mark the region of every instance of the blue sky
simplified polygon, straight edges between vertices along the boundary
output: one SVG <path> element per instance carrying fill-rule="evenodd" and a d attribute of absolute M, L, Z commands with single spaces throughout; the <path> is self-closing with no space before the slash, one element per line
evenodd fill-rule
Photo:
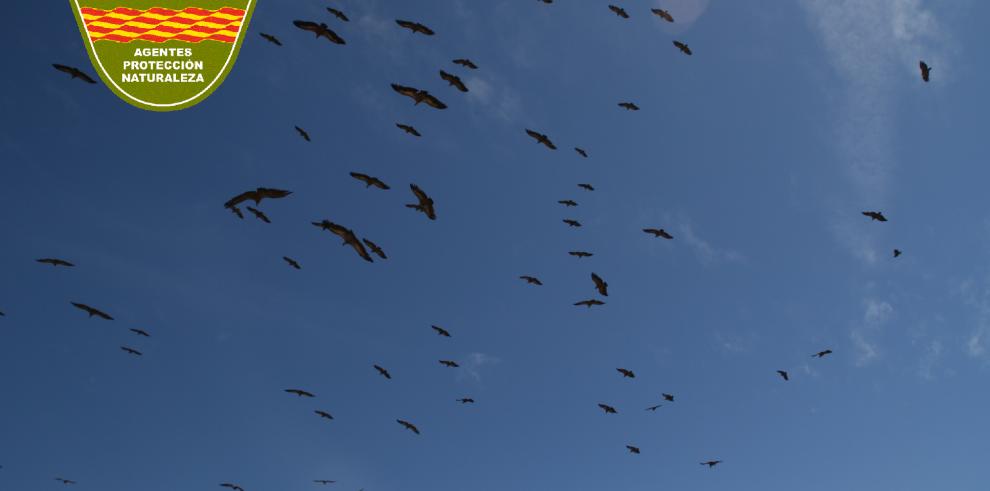
<path fill-rule="evenodd" d="M 978 2 L 810 0 L 766 3 L 683 0 L 622 2 L 633 18 L 622 21 L 598 1 L 334 1 L 353 21 L 343 25 L 326 14 L 324 2 L 260 1 L 235 69 L 214 96 L 190 110 L 160 115 L 131 108 L 104 87 L 70 81 L 49 64 L 76 65 L 93 74 L 67 2 L 17 2 L 8 6 L 6 70 L 0 81 L 0 225 L 0 388 L 0 489 L 53 489 L 56 475 L 79 481 L 74 489 L 127 490 L 217 489 L 219 482 L 237 482 L 248 491 L 313 489 L 312 479 L 337 479 L 336 489 L 625 489 L 984 490 L 990 350 L 990 215 L 985 209 L 988 144 L 981 124 L 990 72 L 980 56 L 990 5 Z M 230 196 L 259 186 L 290 189 L 293 196 L 261 204 L 274 223 L 237 219 L 221 206 Z M 308 222 L 327 218 L 381 244 L 390 259 L 368 264 Z M 390 82 L 428 89 L 450 105 L 444 112 L 416 106 L 390 90 Z M 349 44 L 336 47 L 293 28 L 292 19 L 327 21 Z M 436 200 L 436 222 L 405 208 L 415 182 Z M 571 304 L 594 296 L 591 271 L 609 281 L 608 305 L 589 310 Z M 353 170 L 381 177 L 393 190 L 366 189 L 347 175 Z M 395 26 L 396 18 L 419 20 L 438 32 L 430 39 Z M 116 321 L 88 319 L 68 302 L 84 302 L 111 312 Z M 459 73 L 472 91 L 462 95 L 439 80 L 438 69 Z M 524 135 L 527 127 L 549 134 L 561 150 L 548 151 Z M 71 260 L 77 268 L 56 270 L 33 261 L 48 256 Z M 641 233 L 643 227 L 664 227 L 676 237 L 666 242 Z M 318 398 L 304 401 L 281 392 L 290 386 L 311 390 Z M 395 122 L 413 123 L 425 136 L 417 140 L 394 128 Z M 661 5 L 679 20 L 670 26 L 648 12 Z M 918 59 L 934 66 L 931 84 L 920 82 Z M 417 437 L 394 423 L 397 417 L 415 422 L 424 433 Z M 859 212 L 881 209 L 891 221 L 873 224 Z M 449 62 L 463 56 L 481 66 L 471 73 Z M 256 35 L 274 33 L 286 46 L 277 49 Z M 677 53 L 672 39 L 688 42 L 695 56 Z M 517 276 L 540 276 L 546 286 L 528 287 Z M 649 413 L 665 391 L 678 399 Z M 120 344 L 139 347 L 142 359 L 119 352 Z M 632 114 L 615 106 L 628 99 L 643 109 Z M 372 364 L 388 367 L 394 380 L 379 378 Z M 452 331 L 450 340 L 434 335 L 431 323 Z M 711 458 L 726 461 L 712 471 L 697 464 Z M 301 261 L 301 272 L 282 263 L 284 254 Z M 302 142 L 292 126 L 305 127 L 314 141 Z M 127 332 L 132 326 L 152 332 L 146 341 Z M 443 369 L 437 359 L 457 359 L 460 369 Z M 569 250 L 590 250 L 596 256 L 578 261 Z M 635 370 L 636 380 L 621 379 L 617 366 Z M 836 353 L 819 361 L 809 355 L 827 347 Z M 617 407 L 619 415 L 602 415 L 600 401 Z M 312 410 L 329 410 L 335 421 L 319 420 Z M 585 227 L 570 230 L 562 218 L 577 218 Z"/>

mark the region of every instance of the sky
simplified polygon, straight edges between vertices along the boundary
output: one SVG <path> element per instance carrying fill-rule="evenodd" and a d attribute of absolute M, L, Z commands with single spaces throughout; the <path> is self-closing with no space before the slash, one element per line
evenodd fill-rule
<path fill-rule="evenodd" d="M 56 62 L 94 72 L 65 1 L 11 2 L 0 38 L 7 47 L 0 93 L 0 383 L 0 490 L 56 489 L 58 476 L 78 481 L 72 490 L 209 490 L 231 481 L 249 490 L 314 490 L 313 479 L 337 480 L 330 490 L 605 489 L 880 490 L 985 490 L 990 372 L 990 214 L 985 203 L 990 143 L 984 132 L 990 68 L 981 56 L 990 4 L 965 0 L 623 1 L 631 19 L 620 19 L 598 1 L 260 1 L 231 75 L 208 100 L 186 111 L 154 114 L 128 106 L 103 86 L 83 84 L 51 69 Z M 222 206 L 228 198 L 256 186 L 292 190 L 292 196 L 260 204 L 274 223 L 238 219 Z M 310 222 L 324 219 L 342 224 L 383 246 L 389 260 L 367 263 Z M 450 106 L 438 112 L 392 92 L 391 82 L 428 89 Z M 348 42 L 339 47 L 292 27 L 292 19 L 325 21 Z M 437 221 L 408 209 L 412 182 L 436 201 Z M 587 310 L 572 303 L 596 296 L 592 271 L 610 283 L 605 305 Z M 398 28 L 394 19 L 418 20 L 438 32 L 427 38 Z M 353 170 L 382 178 L 392 190 L 367 189 L 349 176 Z M 437 76 L 441 69 L 460 75 L 471 92 L 457 93 Z M 71 301 L 106 309 L 116 320 L 89 319 Z M 525 135 L 526 127 L 548 134 L 560 149 L 551 152 Z M 55 268 L 34 262 L 45 256 L 70 260 L 76 268 Z M 414 125 L 425 136 L 416 139 L 395 128 L 397 121 Z M 665 228 L 675 240 L 654 239 L 641 228 Z M 671 10 L 674 25 L 649 14 L 654 6 Z M 917 62 L 933 66 L 931 83 L 921 82 Z M 309 401 L 282 392 L 297 387 L 317 394 Z M 889 222 L 870 222 L 863 210 L 882 210 Z M 331 19 L 327 5 L 344 10 L 351 23 Z M 468 57 L 480 67 L 474 72 L 450 63 Z M 690 58 L 673 48 L 675 38 L 692 46 Z M 526 286 L 519 275 L 537 275 L 545 286 Z M 395 419 L 414 422 L 423 434 L 406 432 Z M 282 48 L 264 42 L 259 31 L 279 36 Z M 380 378 L 372 365 L 386 366 L 393 380 Z M 120 345 L 138 347 L 145 356 L 128 356 Z M 451 331 L 451 339 L 435 335 L 432 323 Z M 616 107 L 621 101 L 635 101 L 638 113 Z M 298 259 L 302 270 L 288 268 L 281 256 Z M 300 140 L 294 125 L 307 129 L 313 142 Z M 572 249 L 594 252 L 592 258 L 571 258 Z M 460 368 L 442 368 L 439 359 L 458 360 Z M 636 379 L 622 379 L 618 367 L 634 370 Z M 712 470 L 698 463 L 724 460 Z"/>

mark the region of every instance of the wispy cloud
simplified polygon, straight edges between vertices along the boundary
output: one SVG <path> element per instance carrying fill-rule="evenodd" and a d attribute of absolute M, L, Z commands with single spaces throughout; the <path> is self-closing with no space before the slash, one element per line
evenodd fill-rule
<path fill-rule="evenodd" d="M 894 310 L 890 303 L 873 299 L 869 299 L 864 302 L 864 312 L 862 320 L 855 325 L 850 332 L 850 336 L 857 355 L 855 362 L 857 366 L 866 366 L 879 357 L 880 353 L 875 338 L 893 314 Z"/>
<path fill-rule="evenodd" d="M 934 379 L 934 370 L 941 358 L 943 351 L 943 346 L 940 340 L 933 340 L 927 345 L 919 363 L 918 374 L 922 379 L 929 381 Z"/>
<path fill-rule="evenodd" d="M 945 38 L 933 13 L 923 7 L 922 0 L 803 0 L 802 3 L 822 41 L 823 46 L 836 72 L 845 83 L 834 96 L 839 101 L 834 139 L 836 148 L 836 155 L 854 188 L 852 199 L 866 207 L 881 207 L 888 202 L 891 184 L 890 176 L 894 168 L 893 145 L 895 102 L 892 89 L 906 79 L 920 83 L 917 65 L 921 57 L 938 66 L 949 64 L 939 50 Z M 854 255 L 868 262 L 874 259 L 873 254 L 863 252 L 872 249 L 870 237 L 849 238 L 855 232 L 843 223 L 859 217 L 842 215 L 834 229 L 840 240 Z"/>
<path fill-rule="evenodd" d="M 501 362 L 500 358 L 487 354 L 475 352 L 468 355 L 465 360 L 461 363 L 462 369 L 458 371 L 458 380 L 469 378 L 476 382 L 482 381 L 482 372 L 485 367 L 494 366 Z"/>
<path fill-rule="evenodd" d="M 691 223 L 686 220 L 681 221 L 677 229 L 679 233 L 678 237 L 693 250 L 698 259 L 702 264 L 707 266 L 724 262 L 742 262 L 745 258 L 739 253 L 733 250 L 718 248 L 708 241 L 696 234 Z"/>
<path fill-rule="evenodd" d="M 494 115 L 504 122 L 511 122 L 520 119 L 523 114 L 523 106 L 519 94 L 507 86 L 491 82 L 487 79 L 472 75 L 465 79 L 465 83 L 470 89 L 468 96 L 469 101 L 482 107 L 486 112 Z"/>
<path fill-rule="evenodd" d="M 986 344 L 988 335 L 990 335 L 990 289 L 985 284 L 981 290 L 975 284 L 974 280 L 967 280 L 959 284 L 958 291 L 967 305 L 976 309 L 976 325 L 967 337 L 965 343 L 965 350 L 971 357 L 982 358 L 987 354 Z"/>

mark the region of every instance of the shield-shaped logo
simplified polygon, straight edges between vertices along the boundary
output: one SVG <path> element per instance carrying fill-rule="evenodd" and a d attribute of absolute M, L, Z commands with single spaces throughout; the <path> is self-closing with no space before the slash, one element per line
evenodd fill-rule
<path fill-rule="evenodd" d="M 95 69 L 106 85 L 123 100 L 139 108 L 155 111 L 174 111 L 190 107 L 202 101 L 218 88 L 233 66 L 244 38 L 256 0 L 70 0 L 83 40 Z"/>

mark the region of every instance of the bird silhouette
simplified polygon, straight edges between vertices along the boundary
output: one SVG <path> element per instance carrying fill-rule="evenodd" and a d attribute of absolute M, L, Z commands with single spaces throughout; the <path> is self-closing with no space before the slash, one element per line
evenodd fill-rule
<path fill-rule="evenodd" d="M 629 17 L 628 13 L 622 8 L 619 7 L 614 5 L 609 5 L 608 8 L 618 16 L 624 19 L 628 19 Z"/>
<path fill-rule="evenodd" d="M 317 484 L 326 485 L 335 483 L 337 481 L 329 480 L 314 480 L 313 482 Z"/>
<path fill-rule="evenodd" d="M 129 354 L 137 356 L 143 356 L 143 353 L 139 351 L 129 347 L 124 346 L 120 346 L 120 349 Z"/>
<path fill-rule="evenodd" d="M 599 403 L 597 406 L 603 410 L 605 414 L 617 414 L 617 410 L 613 407 L 603 403 Z"/>
<path fill-rule="evenodd" d="M 693 53 L 689 46 L 682 42 L 674 40 L 672 44 L 683 53 L 686 55 L 691 56 Z"/>
<path fill-rule="evenodd" d="M 556 150 L 557 148 L 549 138 L 547 135 L 540 133 L 530 129 L 525 129 L 525 132 L 531 137 L 536 140 L 536 142 L 543 145 L 548 148 L 552 150 Z"/>
<path fill-rule="evenodd" d="M 349 22 L 349 18 L 341 11 L 337 9 L 331 7 L 327 7 L 326 10 L 340 20 L 345 22 Z"/>
<path fill-rule="evenodd" d="M 653 406 L 647 407 L 645 410 L 654 412 L 661 407 L 663 406 L 661 405 L 655 405 Z"/>
<path fill-rule="evenodd" d="M 579 183 L 578 186 L 588 191 L 594 191 L 595 189 L 591 184 L 583 183 Z"/>
<path fill-rule="evenodd" d="M 307 131 L 298 126 L 294 126 L 294 127 L 297 132 L 305 141 L 310 142 L 311 138 Z"/>
<path fill-rule="evenodd" d="M 54 480 L 61 482 L 64 485 L 70 485 L 77 484 L 77 482 L 72 480 L 66 479 L 60 477 L 56 477 Z"/>
<path fill-rule="evenodd" d="M 537 278 L 532 276 L 528 276 L 524 275 L 519 277 L 521 279 L 525 281 L 529 284 L 538 286 L 542 286 L 544 284 Z"/>
<path fill-rule="evenodd" d="M 420 434 L 420 430 L 413 424 L 407 421 L 399 419 L 395 420 L 402 426 L 418 435 Z"/>
<path fill-rule="evenodd" d="M 454 361 L 448 360 L 439 360 L 439 363 L 444 366 L 447 367 L 451 368 L 455 368 L 459 367 L 459 364 Z"/>
<path fill-rule="evenodd" d="M 584 158 L 588 158 L 588 153 L 583 149 L 579 147 L 576 147 L 574 148 L 577 153 Z"/>
<path fill-rule="evenodd" d="M 874 211 L 862 211 L 862 215 L 869 217 L 872 221 L 876 221 L 885 222 L 889 220 L 884 216 L 882 212 Z"/>
<path fill-rule="evenodd" d="M 831 349 L 828 349 L 821 351 L 810 356 L 814 357 L 821 358 L 822 358 L 833 353 Z"/>
<path fill-rule="evenodd" d="M 323 37 L 335 44 L 342 45 L 346 44 L 346 41 L 324 23 L 317 23 L 309 21 L 296 20 L 292 23 L 300 29 L 314 33 L 317 38 Z"/>
<path fill-rule="evenodd" d="M 450 332 L 443 328 L 435 325 L 431 325 L 431 327 L 438 335 L 442 337 L 446 337 L 450 338 L 451 336 Z"/>
<path fill-rule="evenodd" d="M 469 69 L 475 70 L 479 67 L 469 59 L 463 58 L 458 59 L 454 59 L 453 62 L 455 64 L 460 65 Z"/>
<path fill-rule="evenodd" d="M 282 46 L 281 42 L 278 38 L 273 35 L 265 33 L 261 32 L 263 33 L 259 33 L 261 37 L 268 41 L 269 42 L 278 46 Z"/>
<path fill-rule="evenodd" d="M 328 231 L 342 238 L 343 242 L 342 245 L 350 245 L 361 258 L 368 262 L 373 262 L 373 260 L 362 242 L 360 241 L 352 230 L 340 225 L 333 223 L 328 220 L 324 220 L 320 222 L 310 222 L 315 226 Z"/>
<path fill-rule="evenodd" d="M 223 483 L 219 485 L 222 487 L 228 488 L 234 491 L 244 491 L 244 488 L 236 484 L 230 483 Z"/>
<path fill-rule="evenodd" d="M 589 309 L 594 306 L 598 306 L 606 304 L 605 302 L 595 299 L 589 299 L 574 303 L 575 306 L 585 306 L 589 308 Z"/>
<path fill-rule="evenodd" d="M 558 203 L 565 206 L 566 207 L 574 207 L 578 206 L 578 203 L 572 200 L 568 199 L 569 200 L 559 200 Z"/>
<path fill-rule="evenodd" d="M 629 102 L 621 102 L 617 105 L 627 110 L 632 111 L 639 111 L 640 109 L 635 103 Z"/>
<path fill-rule="evenodd" d="M 593 253 L 582 251 L 569 251 L 568 254 L 579 258 L 592 257 Z"/>
<path fill-rule="evenodd" d="M 640 454 L 641 452 L 639 448 L 635 446 L 627 445 L 626 446 L 630 453 L 635 454 Z"/>
<path fill-rule="evenodd" d="M 582 227 L 581 223 L 576 220 L 572 219 L 563 219 L 562 221 L 570 227 Z"/>
<path fill-rule="evenodd" d="M 258 219 L 266 223 L 271 223 L 271 221 L 266 214 L 259 210 L 251 206 L 247 206 L 246 209 L 254 215 Z"/>
<path fill-rule="evenodd" d="M 300 264 L 295 260 L 286 256 L 283 256 L 283 260 L 290 266 L 295 269 L 300 270 L 301 268 Z"/>
<path fill-rule="evenodd" d="M 92 84 L 98 83 L 91 77 L 77 68 L 69 66 L 58 64 L 51 65 L 57 70 L 65 73 L 70 74 L 72 79 L 76 79 L 77 78 L 85 82 Z"/>
<path fill-rule="evenodd" d="M 893 257 L 896 258 L 902 255 L 902 251 L 898 249 L 894 249 L 893 252 Z"/>
<path fill-rule="evenodd" d="M 670 240 L 674 237 L 663 229 L 649 228 L 644 228 L 643 232 L 653 235 L 658 238 L 662 238 Z"/>
<path fill-rule="evenodd" d="M 389 191 L 390 187 L 378 178 L 370 176 L 366 174 L 355 172 L 350 172 L 350 176 L 366 184 L 366 189 L 373 186 L 380 189 Z"/>
<path fill-rule="evenodd" d="M 315 397 L 315 395 L 307 391 L 299 389 L 285 389 L 284 392 L 296 395 L 300 397 L 304 397 L 313 398 Z"/>
<path fill-rule="evenodd" d="M 64 260 L 56 258 L 44 258 L 40 259 L 36 259 L 36 262 L 44 264 L 48 264 L 54 267 L 62 266 L 67 267 L 74 267 L 74 264 Z"/>
<path fill-rule="evenodd" d="M 410 189 L 416 197 L 419 203 L 415 204 L 407 204 L 406 207 L 409 208 L 414 209 L 423 213 L 431 220 L 436 220 L 436 216 L 434 206 L 434 201 L 420 188 L 415 184 L 410 184 Z"/>
<path fill-rule="evenodd" d="M 714 460 L 710 461 L 702 462 L 701 465 L 706 465 L 710 468 L 714 468 L 714 467 L 723 462 L 720 460 Z"/>
<path fill-rule="evenodd" d="M 663 393 L 662 396 L 664 400 L 670 402 L 674 402 L 674 395 L 665 393 Z"/>
<path fill-rule="evenodd" d="M 421 23 L 403 20 L 396 20 L 396 22 L 400 27 L 408 29 L 414 34 L 419 33 L 429 36 L 433 36 L 435 32 Z"/>
<path fill-rule="evenodd" d="M 603 280 L 600 276 L 593 272 L 592 271 L 591 277 L 597 291 L 603 296 L 608 296 L 608 283 Z"/>
<path fill-rule="evenodd" d="M 930 78 L 930 73 L 933 69 L 925 62 L 920 60 L 919 67 L 921 72 L 921 76 L 924 82 L 929 82 Z"/>
<path fill-rule="evenodd" d="M 653 13 L 657 16 L 668 22 L 674 22 L 672 15 L 666 10 L 661 9 L 657 8 L 652 8 L 651 11 Z"/>
<path fill-rule="evenodd" d="M 446 109 L 448 106 L 427 91 L 418 89 L 411 87 L 399 85 L 394 83 L 390 85 L 396 93 L 409 97 L 414 100 L 416 105 L 423 103 L 436 109 Z"/>
<path fill-rule="evenodd" d="M 224 205 L 227 208 L 231 208 L 241 203 L 249 200 L 253 201 L 257 206 L 265 199 L 278 199 L 285 198 L 293 193 L 288 191 L 270 188 L 258 188 L 254 190 L 244 192 L 228 200 Z"/>
<path fill-rule="evenodd" d="M 443 70 L 440 70 L 440 75 L 443 80 L 447 81 L 449 85 L 454 87 L 463 92 L 469 92 L 469 89 L 467 87 L 458 76 L 449 73 Z"/>
<path fill-rule="evenodd" d="M 475 403 L 475 400 L 472 398 L 460 398 L 462 399 L 458 399 L 455 401 L 462 403 L 462 404 Z"/>
<path fill-rule="evenodd" d="M 388 370 L 376 364 L 377 365 L 373 365 L 376 370 L 381 375 L 387 379 L 391 379 L 392 378 Z"/>
<path fill-rule="evenodd" d="M 115 320 L 111 316 L 104 312 L 98 309 L 92 307 L 85 304 L 74 302 L 69 302 L 75 307 L 86 312 L 90 318 L 95 316 L 107 320 Z"/>
<path fill-rule="evenodd" d="M 366 238 L 363 238 L 362 241 L 368 248 L 373 253 L 382 259 L 388 259 L 387 256 L 381 247 L 380 248 L 377 244 Z"/>
<path fill-rule="evenodd" d="M 635 378 L 635 375 L 633 371 L 623 368 L 618 368 L 616 369 L 623 377 L 624 378 Z"/>
<path fill-rule="evenodd" d="M 777 374 L 779 374 L 785 381 L 789 381 L 789 375 L 787 371 L 781 370 L 777 370 Z"/>
<path fill-rule="evenodd" d="M 401 129 L 408 134 L 418 137 L 422 136 L 420 132 L 415 128 L 413 126 L 399 123 L 396 123 L 396 126 Z"/>
<path fill-rule="evenodd" d="M 144 337 L 151 337 L 149 333 L 141 329 L 131 328 L 128 330 L 139 336 Z"/>
<path fill-rule="evenodd" d="M 331 414 L 325 411 L 321 410 L 314 410 L 314 413 L 318 415 L 319 417 L 324 419 L 333 420 L 334 418 Z"/>

